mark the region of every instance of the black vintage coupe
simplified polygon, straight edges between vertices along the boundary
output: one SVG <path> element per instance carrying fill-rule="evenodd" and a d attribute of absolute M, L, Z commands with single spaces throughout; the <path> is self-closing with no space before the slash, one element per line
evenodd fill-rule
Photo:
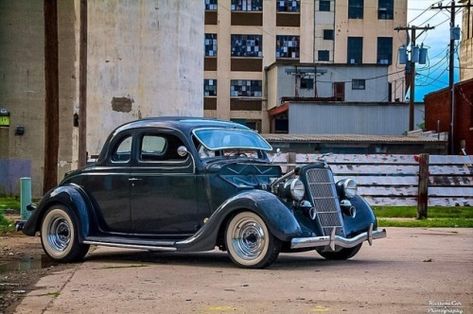
<path fill-rule="evenodd" d="M 212 250 L 216 247 L 227 251 L 232 261 L 242 267 L 263 268 L 274 262 L 280 252 L 299 252 L 305 250 L 315 250 L 326 259 L 348 259 L 358 252 L 364 241 L 385 237 L 386 232 L 377 228 L 376 218 L 367 202 L 357 194 L 356 183 L 349 178 L 335 183 L 330 167 L 323 161 L 299 167 L 285 174 L 268 159 L 267 152 L 273 148 L 257 133 L 237 123 L 200 118 L 162 117 L 145 119 L 128 123 L 117 128 L 108 138 L 96 162 L 82 169 L 68 173 L 60 184 L 45 195 L 36 208 L 31 205 L 32 215 L 23 226 L 24 233 L 33 237 L 39 230 L 44 251 L 55 260 L 69 262 L 81 260 L 87 253 L 90 245 L 100 245 L 149 250 L 194 251 Z"/>

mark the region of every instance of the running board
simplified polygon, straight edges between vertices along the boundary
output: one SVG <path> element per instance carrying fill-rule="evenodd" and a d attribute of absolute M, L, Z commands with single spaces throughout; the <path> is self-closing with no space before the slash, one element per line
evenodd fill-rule
<path fill-rule="evenodd" d="M 120 243 L 115 241 L 111 242 L 97 240 L 85 240 L 81 243 L 93 245 L 99 245 L 129 249 L 141 250 L 158 251 L 173 251 L 171 252 L 178 250 L 172 246 L 175 242 L 171 242 L 163 243 L 163 241 L 160 241 L 157 243 L 158 245 L 137 243 Z M 164 245 L 160 245 L 158 244 L 166 244 Z"/>

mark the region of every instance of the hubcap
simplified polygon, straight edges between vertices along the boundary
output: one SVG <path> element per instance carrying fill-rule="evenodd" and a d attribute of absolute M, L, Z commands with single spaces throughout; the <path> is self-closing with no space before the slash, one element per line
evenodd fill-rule
<path fill-rule="evenodd" d="M 263 228 L 258 222 L 250 218 L 243 218 L 236 224 L 232 234 L 233 248 L 234 246 L 235 250 L 240 257 L 247 260 L 251 260 L 257 258 L 262 252 L 265 245 L 266 240 Z"/>
<path fill-rule="evenodd" d="M 47 238 L 49 246 L 56 251 L 63 252 L 68 246 L 70 242 L 71 238 L 71 227 L 68 221 L 62 217 L 54 217 L 51 221 L 48 228 L 48 233 Z"/>

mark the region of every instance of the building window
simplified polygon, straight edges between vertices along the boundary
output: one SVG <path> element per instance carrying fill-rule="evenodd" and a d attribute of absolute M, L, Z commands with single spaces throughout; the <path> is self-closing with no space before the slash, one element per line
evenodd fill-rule
<path fill-rule="evenodd" d="M 329 12 L 331 7 L 330 6 L 330 2 L 332 1 L 328 0 L 319 0 L 319 11 L 322 11 Z"/>
<path fill-rule="evenodd" d="M 350 64 L 361 64 L 362 62 L 363 50 L 363 38 L 361 37 L 348 37 L 347 54 L 347 63 Z"/>
<path fill-rule="evenodd" d="M 363 15 L 364 1 L 362 0 L 349 0 L 348 3 L 348 18 L 351 19 L 363 19 Z"/>
<path fill-rule="evenodd" d="M 277 0 L 277 11 L 280 12 L 300 12 L 300 0 Z"/>
<path fill-rule="evenodd" d="M 314 81 L 313 78 L 301 78 L 300 83 L 300 88 L 303 89 L 313 89 L 314 85 Z"/>
<path fill-rule="evenodd" d="M 231 88 L 230 93 L 231 97 L 262 97 L 262 81 L 260 80 L 231 80 Z"/>
<path fill-rule="evenodd" d="M 319 50 L 318 53 L 318 61 L 329 61 L 329 51 L 327 50 Z"/>
<path fill-rule="evenodd" d="M 204 97 L 215 96 L 217 96 L 217 80 L 213 79 L 204 79 Z"/>
<path fill-rule="evenodd" d="M 207 33 L 205 35 L 205 56 L 217 56 L 217 34 L 213 34 Z"/>
<path fill-rule="evenodd" d="M 257 120 L 241 119 L 231 119 L 232 122 L 238 123 L 243 125 L 249 128 L 258 132 L 262 131 L 261 130 L 261 120 Z"/>
<path fill-rule="evenodd" d="M 393 0 L 378 0 L 378 19 L 393 19 Z"/>
<path fill-rule="evenodd" d="M 323 32 L 323 39 L 326 40 L 333 40 L 334 38 L 334 30 L 326 29 L 324 29 Z"/>
<path fill-rule="evenodd" d="M 379 64 L 390 65 L 392 62 L 392 50 L 393 42 L 392 37 L 378 37 L 377 40 L 377 63 Z"/>
<path fill-rule="evenodd" d="M 231 3 L 231 11 L 262 11 L 263 8 L 262 5 L 263 0 L 232 0 Z"/>
<path fill-rule="evenodd" d="M 276 38 L 276 58 L 285 58 L 298 59 L 299 57 L 299 36 L 287 36 L 277 35 Z"/>
<path fill-rule="evenodd" d="M 232 47 L 231 55 L 238 57 L 262 57 L 262 35 L 231 35 L 231 49 Z"/>
<path fill-rule="evenodd" d="M 205 6 L 205 10 L 208 11 L 216 11 L 217 9 L 217 0 L 205 0 L 204 2 Z"/>
<path fill-rule="evenodd" d="M 353 79 L 352 82 L 352 90 L 365 90 L 365 87 L 366 83 L 365 79 Z"/>

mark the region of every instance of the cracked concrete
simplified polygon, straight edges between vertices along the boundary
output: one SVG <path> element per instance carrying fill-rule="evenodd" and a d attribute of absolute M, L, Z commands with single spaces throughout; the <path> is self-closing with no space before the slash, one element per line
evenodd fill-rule
<path fill-rule="evenodd" d="M 190 312 L 207 313 L 243 313 L 268 312 L 273 313 L 352 312 L 375 313 L 424 313 L 437 308 L 439 302 L 452 301 L 458 302 L 451 306 L 468 314 L 473 308 L 473 229 L 426 229 L 388 228 L 388 238 L 376 241 L 372 247 L 365 245 L 354 259 L 347 261 L 325 261 L 313 252 L 294 254 L 281 254 L 278 260 L 272 267 L 262 270 L 248 270 L 235 267 L 224 253 L 218 252 L 194 253 L 153 253 L 107 248 L 98 248 L 88 256 L 86 261 L 73 268 L 42 278 L 37 284 L 37 289 L 28 294 L 17 308 L 18 313 L 116 312 L 125 313 L 186 313 Z"/>

